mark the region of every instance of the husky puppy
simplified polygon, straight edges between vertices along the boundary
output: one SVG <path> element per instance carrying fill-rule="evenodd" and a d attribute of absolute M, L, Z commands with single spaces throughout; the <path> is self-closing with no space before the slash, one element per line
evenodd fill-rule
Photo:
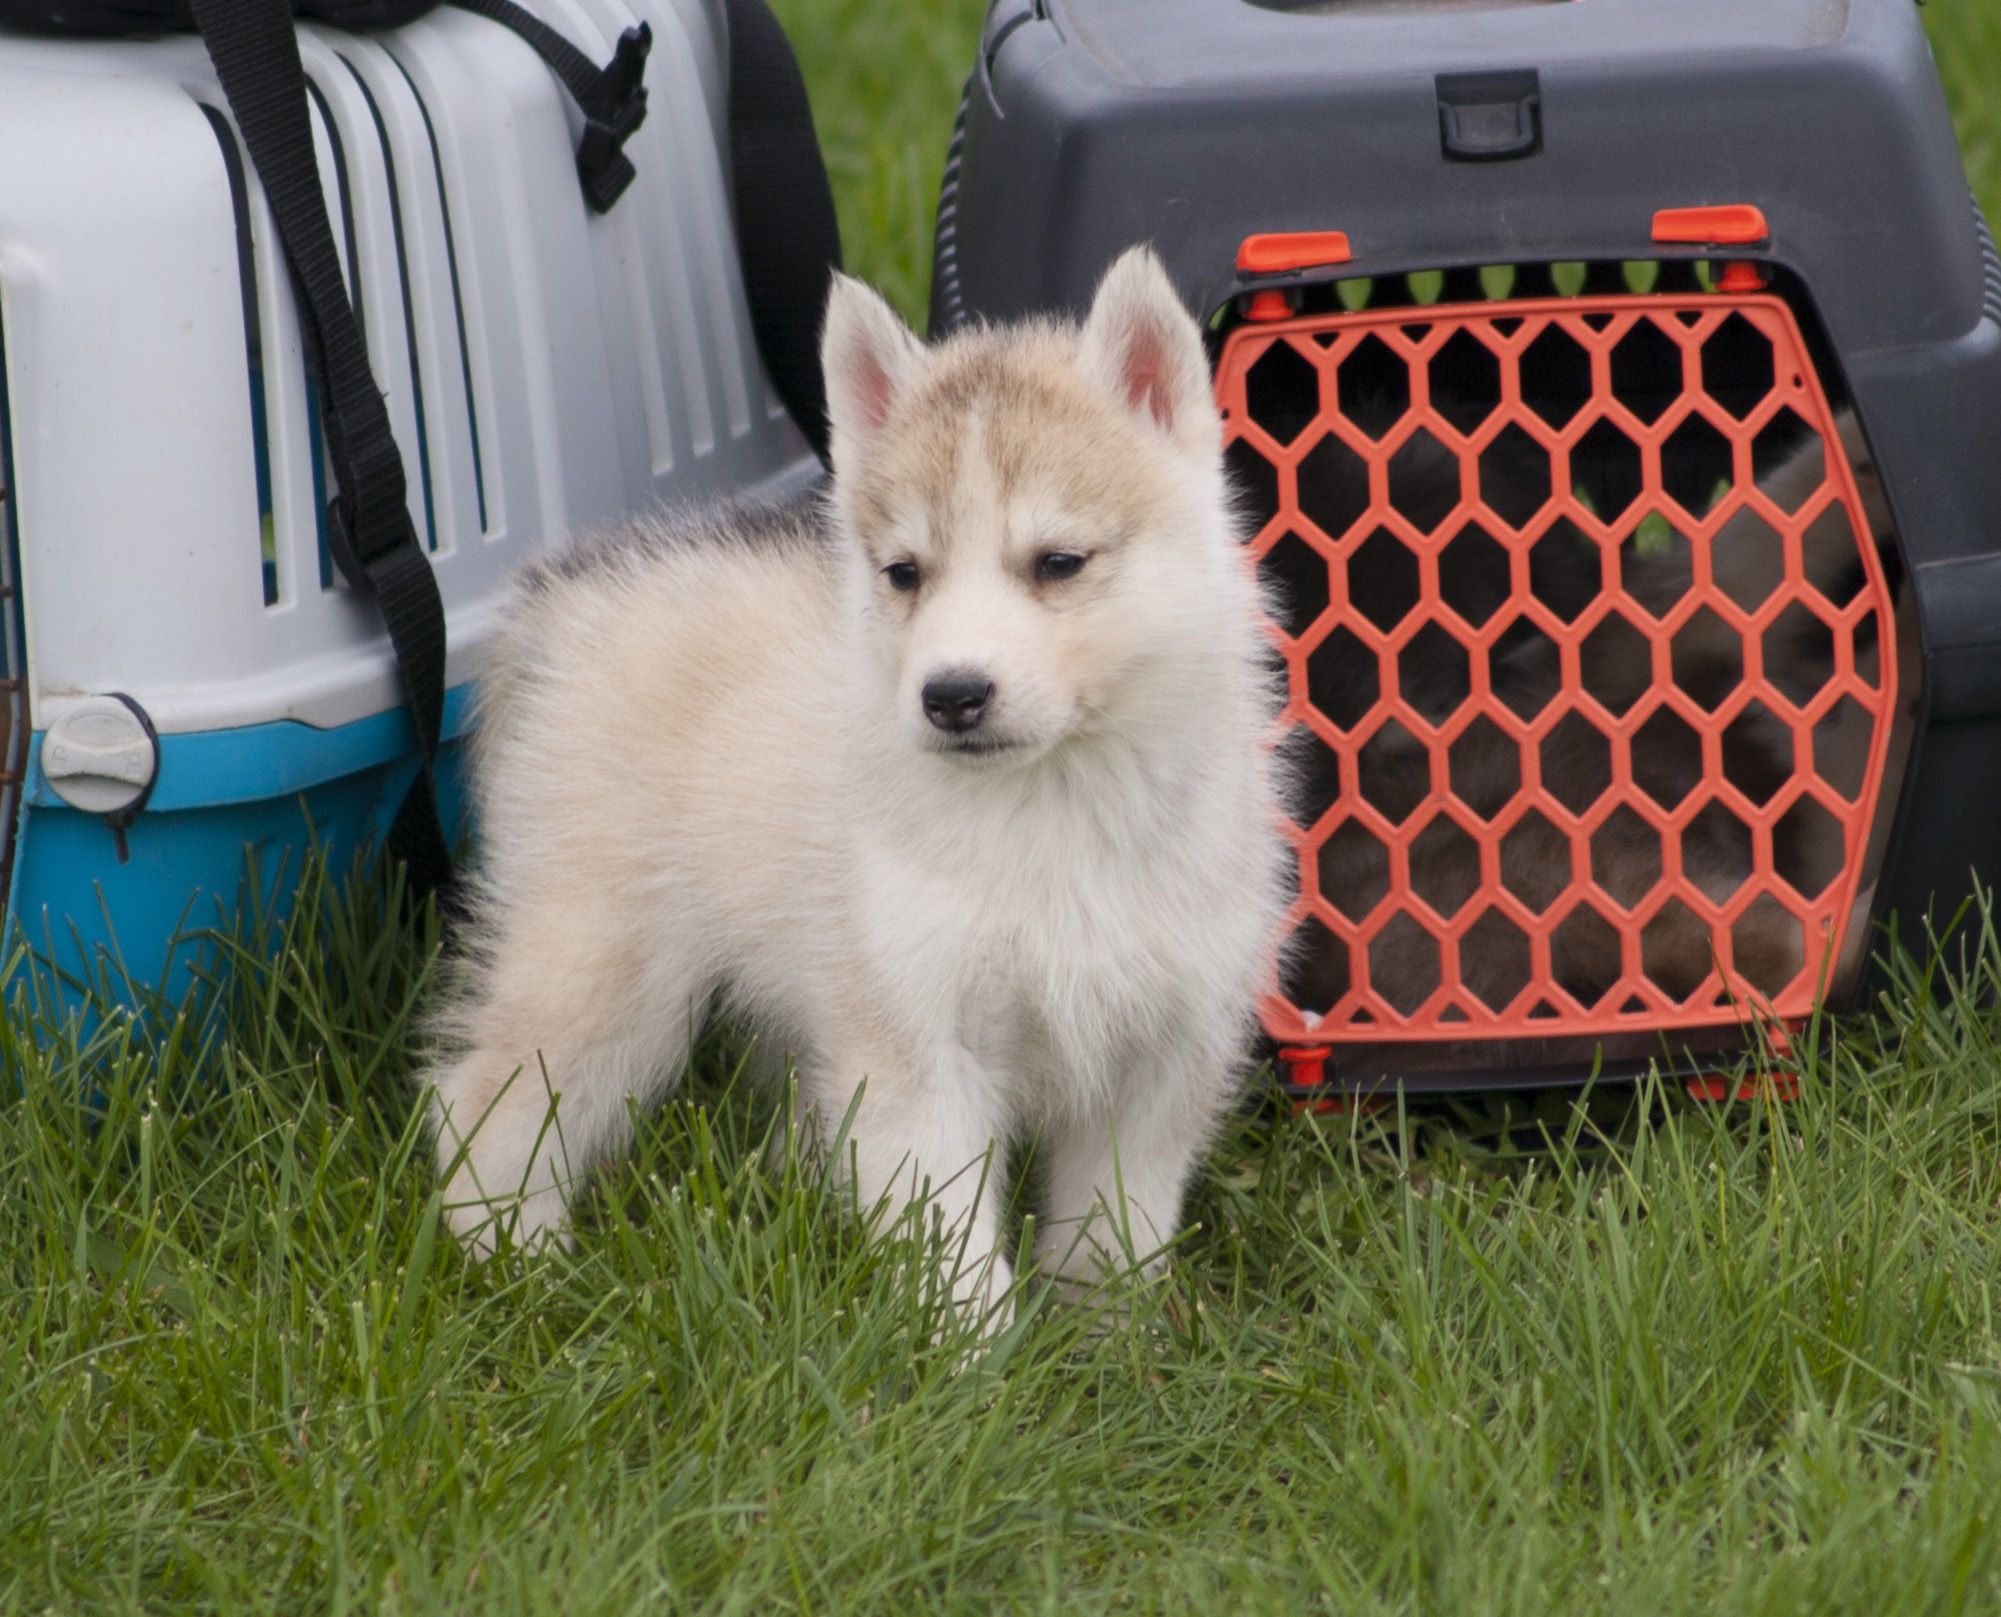
<path fill-rule="evenodd" d="M 629 1112 L 675 1082 L 703 1017 L 724 1008 L 796 1059 L 802 1109 L 823 1141 L 838 1136 L 860 1206 L 890 1219 L 928 1187 L 956 1299 L 983 1309 L 1008 1285 L 996 1148 L 1035 1132 L 1044 1173 L 1038 1254 L 1059 1277 L 1089 1283 L 1120 1250 L 1151 1254 L 1176 1233 L 1189 1175 L 1233 1096 L 1288 886 L 1265 739 L 1276 706 L 1255 584 L 1225 487 L 1219 422 L 1199 332 L 1152 254 L 1136 248 L 1111 267 L 1083 324 L 980 329 L 925 348 L 879 297 L 852 279 L 835 283 L 822 339 L 835 475 L 826 500 L 657 518 L 611 534 L 526 574 L 486 672 L 476 770 L 484 852 L 461 977 L 443 1021 L 451 1053 L 430 1075 L 438 1153 L 454 1228 L 480 1246 L 559 1233 L 581 1178 L 627 1142 Z"/>

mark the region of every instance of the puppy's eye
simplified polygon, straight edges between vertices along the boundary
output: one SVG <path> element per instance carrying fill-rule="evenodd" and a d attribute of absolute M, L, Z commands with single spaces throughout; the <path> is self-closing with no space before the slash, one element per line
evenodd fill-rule
<path fill-rule="evenodd" d="M 906 559 L 891 563 L 883 569 L 883 573 L 893 589 L 902 592 L 914 591 L 918 586 L 920 579 L 919 568 L 915 562 Z"/>
<path fill-rule="evenodd" d="M 1042 552 L 1036 559 L 1034 571 L 1038 582 L 1050 583 L 1064 581 L 1075 577 L 1083 568 L 1089 558 L 1083 553 L 1060 551 Z"/>

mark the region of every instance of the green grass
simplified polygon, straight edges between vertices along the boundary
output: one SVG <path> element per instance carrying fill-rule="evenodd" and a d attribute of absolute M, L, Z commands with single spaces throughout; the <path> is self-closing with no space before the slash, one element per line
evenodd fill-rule
<path fill-rule="evenodd" d="M 802 60 L 836 198 L 848 270 L 878 286 L 921 332 L 928 307 L 932 232 L 938 188 L 954 113 L 975 51 L 984 4 L 969 0 L 772 0 Z"/>
<path fill-rule="evenodd" d="M 1936 60 L 1950 100 L 1970 177 L 1989 221 L 2001 221 L 2001 7 L 1992 0 L 1928 0 L 1926 18 Z"/>
<path fill-rule="evenodd" d="M 578 1252 L 470 1267 L 443 1237 L 403 1072 L 428 956 L 376 883 L 313 880 L 269 967 L 248 969 L 161 1054 L 117 1022 L 91 1038 L 14 1021 L 0 1032 L 18 1086 L 0 1117 L 0 1611 L 944 1611 L 1975 1612 L 2001 1610 L 2001 1012 L 2001 942 L 1975 917 L 1972 952 L 1954 973 L 1906 968 L 1876 1010 L 1806 1056 L 1797 1103 L 1706 1110 L 1658 1094 L 1544 1109 L 1546 1144 L 1447 1118 L 1240 1127 L 1215 1154 L 1172 1276 L 1105 1334 L 1040 1307 L 970 1368 L 924 1290 L 922 1257 L 908 1242 L 864 1243 L 797 1161 L 763 1151 L 770 1113 L 732 1084 L 733 1047 L 712 1039 L 691 1092 L 642 1126 L 639 1148 L 588 1204 Z M 854 266 L 920 309 L 930 198 L 974 8 L 787 0 L 821 100 Z M 2001 41 L 1989 0 L 1933 0 L 1929 12 L 1989 203 L 2001 204 L 1994 100 Z"/>
<path fill-rule="evenodd" d="M 1795 1104 L 1702 1110 L 1655 1095 L 1550 1111 L 1547 1149 L 1434 1121 L 1241 1126 L 1215 1157 L 1171 1281 L 1136 1299 L 1133 1323 L 1100 1335 L 1040 1308 L 968 1367 L 909 1243 L 866 1244 L 795 1159 L 766 1160 L 768 1113 L 731 1084 L 728 1043 L 706 1048 L 701 1085 L 642 1126 L 640 1147 L 588 1204 L 578 1253 L 468 1266 L 445 1239 L 400 1070 L 422 964 L 367 881 L 341 899 L 315 880 L 270 969 L 246 967 L 221 1007 L 221 1035 L 154 1060 L 114 1029 L 93 1048 L 102 1099 L 86 1109 L 78 1051 L 9 1047 L 24 1092 L 0 1114 L 0 1227 L 8 1330 L 0 1334 L 0 1608 L 12 1610 L 986 1610 L 1774 1611 L 1987 1611 L 2001 1601 L 1994 1477 L 2001 1462 L 2001 1017 L 1940 1006 L 1936 983 L 1907 975 L 1880 1010 L 1806 1063 Z M 1968 992 L 2001 986 L 2001 951 L 1989 930 Z"/>

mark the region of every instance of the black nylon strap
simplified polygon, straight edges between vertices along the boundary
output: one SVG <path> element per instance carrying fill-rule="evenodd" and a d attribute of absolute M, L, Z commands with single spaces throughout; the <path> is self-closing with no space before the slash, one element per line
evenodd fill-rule
<path fill-rule="evenodd" d="M 313 151 L 304 78 L 288 0 L 193 0 L 193 13 L 276 223 L 299 298 L 304 336 L 318 364 L 328 453 L 340 488 L 328 511 L 330 547 L 350 586 L 372 595 L 383 614 L 416 733 L 420 770 L 392 825 L 388 844 L 408 864 L 412 883 L 425 891 L 446 883 L 451 857 L 437 813 L 432 776 L 442 723 L 446 640 L 444 612 L 436 581 L 410 518 L 402 463 L 344 283 Z"/>
<path fill-rule="evenodd" d="M 729 41 L 729 124 L 735 225 L 753 333 L 764 365 L 783 403 L 823 463 L 828 457 L 828 427 L 818 342 L 831 278 L 842 265 L 838 221 L 802 75 L 783 30 L 763 0 L 726 0 Z"/>
<path fill-rule="evenodd" d="M 650 25 L 643 22 L 621 32 L 611 62 L 601 69 L 561 33 L 513 0 L 454 0 L 459 6 L 505 26 L 531 46 L 562 82 L 587 120 L 577 155 L 578 171 L 587 198 L 597 212 L 607 212 L 634 178 L 633 166 L 622 150 L 623 143 L 645 118 L 647 93 L 641 78 L 652 40 Z"/>
<path fill-rule="evenodd" d="M 608 211 L 635 176 L 621 146 L 645 115 L 644 64 L 652 38 L 644 22 L 621 33 L 611 63 L 600 69 L 559 32 L 513 0 L 455 0 L 463 8 L 502 24 L 526 41 L 563 82 L 584 113 L 587 128 L 579 144 L 578 167 L 588 201 L 599 212 Z M 60 34 L 107 37 L 173 31 L 193 26 L 206 31 L 191 0 L 0 0 L 0 24 Z M 354 32 L 375 32 L 399 27 L 433 10 L 440 0 L 292 0 L 293 11 Z"/>

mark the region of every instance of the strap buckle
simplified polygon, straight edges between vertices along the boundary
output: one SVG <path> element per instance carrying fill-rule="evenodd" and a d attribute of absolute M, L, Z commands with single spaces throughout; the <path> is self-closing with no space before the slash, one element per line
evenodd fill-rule
<path fill-rule="evenodd" d="M 328 549 L 343 578 L 354 588 L 374 593 L 369 569 L 385 556 L 405 545 L 418 546 L 417 532 L 406 507 L 399 504 L 386 514 L 388 520 L 368 525 L 366 532 L 356 533 L 346 492 L 336 493 L 326 507 Z"/>
<path fill-rule="evenodd" d="M 645 120 L 647 96 L 643 75 L 652 40 L 650 25 L 643 22 L 620 33 L 611 62 L 602 70 L 592 106 L 585 108 L 586 126 L 578 146 L 577 168 L 586 198 L 596 213 L 608 212 L 635 178 L 634 166 L 622 150 L 624 142 Z"/>

